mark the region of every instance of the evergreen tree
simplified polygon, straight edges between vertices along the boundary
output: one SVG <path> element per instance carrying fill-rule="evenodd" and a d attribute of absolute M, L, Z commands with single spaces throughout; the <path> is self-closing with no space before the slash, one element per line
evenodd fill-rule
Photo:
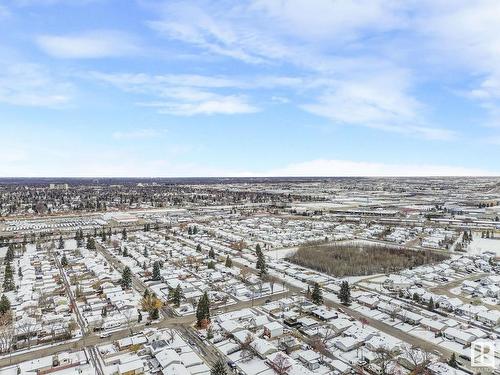
<path fill-rule="evenodd" d="M 202 326 L 204 322 L 206 322 L 210 320 L 210 303 L 207 292 L 205 291 L 203 295 L 200 299 L 198 303 L 196 313 L 197 322 L 198 328 Z"/>
<path fill-rule="evenodd" d="M 199 244 L 197 244 L 196 248 L 196 252 L 201 253 L 202 251 L 201 245 Z"/>
<path fill-rule="evenodd" d="M 67 254 L 63 254 L 63 255 L 60 262 L 63 267 L 66 267 L 68 265 L 68 261 L 66 255 Z"/>
<path fill-rule="evenodd" d="M 126 228 L 123 228 L 122 233 L 122 240 L 127 240 L 127 232 Z"/>
<path fill-rule="evenodd" d="M 321 287 L 320 287 L 319 283 L 315 282 L 314 285 L 313 290 L 311 296 L 312 302 L 318 305 L 319 305 L 323 303 L 323 299 Z"/>
<path fill-rule="evenodd" d="M 101 237 L 103 242 L 105 242 L 107 239 L 107 235 L 106 230 L 107 229 L 103 228 Z"/>
<path fill-rule="evenodd" d="M 262 252 L 260 244 L 257 244 L 256 247 L 256 255 L 259 256 L 259 254 L 263 253 Z"/>
<path fill-rule="evenodd" d="M 198 233 L 198 229 L 197 226 L 194 226 L 193 229 L 192 234 L 195 235 Z"/>
<path fill-rule="evenodd" d="M 84 241 L 84 237 L 83 230 L 81 229 L 79 230 L 77 230 L 75 238 L 77 243 L 77 247 L 83 247 Z"/>
<path fill-rule="evenodd" d="M 62 234 L 59 238 L 58 249 L 60 250 L 64 249 L 65 245 L 65 242 L 62 236 Z"/>
<path fill-rule="evenodd" d="M 161 279 L 160 268 L 160 263 L 159 261 L 155 261 L 153 264 L 153 279 L 158 281 L 159 280 Z"/>
<path fill-rule="evenodd" d="M 146 247 L 145 249 L 144 247 L 143 256 L 147 258 L 148 256 L 149 258 L 149 253 Z"/>
<path fill-rule="evenodd" d="M 210 375 L 226 375 L 228 374 L 227 370 L 226 365 L 223 360 L 219 359 L 212 367 L 210 371 Z"/>
<path fill-rule="evenodd" d="M 0 299 L 0 314 L 3 315 L 10 311 L 11 307 L 11 304 L 8 298 L 4 295 L 2 295 Z"/>
<path fill-rule="evenodd" d="M 132 285 L 132 274 L 130 268 L 127 266 L 123 269 L 122 276 L 120 283 L 123 289 L 130 289 Z"/>
<path fill-rule="evenodd" d="M 210 257 L 208 258 L 215 259 L 215 250 L 214 252 L 213 248 L 210 248 L 208 256 Z"/>
<path fill-rule="evenodd" d="M 188 235 L 191 236 L 193 234 L 192 229 L 189 225 L 188 230 Z"/>
<path fill-rule="evenodd" d="M 341 287 L 339 293 L 339 298 L 341 302 L 345 305 L 349 305 L 351 301 L 351 298 L 350 287 L 347 281 L 343 281 L 341 284 Z"/>
<path fill-rule="evenodd" d="M 215 269 L 215 264 L 212 260 L 210 261 L 209 261 L 207 265 L 208 269 Z"/>
<path fill-rule="evenodd" d="M 173 304 L 177 307 L 179 307 L 183 297 L 183 294 L 182 289 L 180 283 L 179 283 L 173 291 L 172 296 L 172 300 Z"/>
<path fill-rule="evenodd" d="M 90 250 L 95 250 L 96 248 L 95 239 L 93 237 L 89 237 L 87 240 L 86 248 Z"/>
<path fill-rule="evenodd" d="M 15 254 L 14 249 L 14 245 L 12 244 L 10 244 L 7 249 L 6 254 L 4 258 L 4 264 L 7 264 L 13 261 Z"/>
<path fill-rule="evenodd" d="M 141 322 L 143 318 L 141 313 L 142 312 L 138 311 L 138 318 L 137 322 L 139 323 Z"/>
<path fill-rule="evenodd" d="M 435 308 L 435 304 L 433 298 L 431 297 L 428 303 L 427 307 L 429 311 L 433 311 Z"/>
<path fill-rule="evenodd" d="M 452 354 L 449 360 L 448 361 L 448 365 L 453 368 L 457 368 L 458 366 L 458 362 L 457 362 L 455 353 L 452 353 Z"/>
<path fill-rule="evenodd" d="M 158 308 L 154 308 L 151 313 L 150 315 L 150 319 L 153 320 L 155 320 L 159 319 L 160 315 L 159 313 L 159 309 Z"/>
<path fill-rule="evenodd" d="M 6 292 L 11 291 L 15 289 L 15 285 L 13 279 L 13 272 L 10 262 L 5 265 L 4 275 L 3 288 L 4 292 Z"/>
<path fill-rule="evenodd" d="M 127 247 L 124 247 L 122 255 L 124 256 L 122 257 L 127 257 L 129 256 Z"/>
<path fill-rule="evenodd" d="M 232 261 L 229 256 L 230 255 L 227 255 L 225 263 L 225 267 L 230 268 L 232 267 Z"/>
<path fill-rule="evenodd" d="M 259 275 L 262 277 L 263 276 L 267 273 L 267 267 L 265 258 L 262 252 L 263 251 L 259 251 L 257 255 L 256 269 L 259 271 Z"/>

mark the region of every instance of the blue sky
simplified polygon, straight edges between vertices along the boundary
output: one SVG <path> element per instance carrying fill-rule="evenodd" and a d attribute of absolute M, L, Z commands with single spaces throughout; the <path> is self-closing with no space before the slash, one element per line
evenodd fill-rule
<path fill-rule="evenodd" d="M 7 0 L 0 3 L 0 128 L 3 140 L 0 150 L 0 176 L 287 176 L 486 175 L 500 175 L 500 5 L 499 1 L 417 1 L 263 0 L 221 1 L 69 0 Z"/>

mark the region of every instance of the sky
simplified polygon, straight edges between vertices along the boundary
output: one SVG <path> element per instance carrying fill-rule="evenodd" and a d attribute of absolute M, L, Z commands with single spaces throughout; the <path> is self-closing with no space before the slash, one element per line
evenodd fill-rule
<path fill-rule="evenodd" d="M 371 176 L 500 175 L 500 1 L 447 0 L 287 0 L 182 1 L 120 0 L 1 0 L 0 11 L 0 176 L 115 177 L 263 176 Z"/>

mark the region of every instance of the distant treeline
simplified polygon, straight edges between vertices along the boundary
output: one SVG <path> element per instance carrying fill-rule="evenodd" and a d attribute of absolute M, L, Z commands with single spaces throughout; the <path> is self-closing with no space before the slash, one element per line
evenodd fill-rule
<path fill-rule="evenodd" d="M 439 262 L 449 258 L 447 255 L 426 250 L 425 251 L 411 250 L 400 247 L 375 244 L 351 242 L 353 243 L 321 244 L 309 245 L 301 246 L 295 254 L 286 259 L 296 264 L 338 277 L 351 276 L 356 276 L 395 272 L 405 269 L 427 264 Z"/>

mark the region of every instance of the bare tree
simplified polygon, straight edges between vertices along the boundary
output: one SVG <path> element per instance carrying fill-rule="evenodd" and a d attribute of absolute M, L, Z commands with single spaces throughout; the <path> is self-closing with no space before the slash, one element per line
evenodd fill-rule
<path fill-rule="evenodd" d="M 29 348 L 31 348 L 31 340 L 34 335 L 37 331 L 37 327 L 36 320 L 28 317 L 28 318 L 23 320 L 18 323 L 17 329 L 19 333 L 23 336 L 26 341 L 27 339 L 28 347 Z"/>
<path fill-rule="evenodd" d="M 321 337 L 316 337 L 311 343 L 311 347 L 317 352 L 321 355 L 321 360 L 323 360 L 325 355 L 328 355 L 329 353 L 328 348 L 327 350 L 326 342 L 325 340 L 320 338 Z"/>
<path fill-rule="evenodd" d="M 279 375 L 287 375 L 289 372 L 292 366 L 287 357 L 280 353 L 278 353 L 270 364 L 274 371 Z"/>
<path fill-rule="evenodd" d="M 424 375 L 429 373 L 427 369 L 428 366 L 431 362 L 431 354 L 419 347 L 407 345 L 403 349 L 403 353 L 404 357 L 409 363 L 411 367 L 412 374 L 417 375 Z"/>
<path fill-rule="evenodd" d="M 245 267 L 240 270 L 240 275 L 239 273 L 240 278 L 245 284 L 248 283 L 248 280 L 251 274 L 250 270 L 249 269 Z"/>
<path fill-rule="evenodd" d="M 136 318 L 134 309 L 129 306 L 125 306 L 123 310 L 122 312 L 121 310 L 122 315 L 124 316 L 126 320 L 125 322 L 132 335 L 133 333 L 133 328 L 136 326 L 137 322 L 137 318 Z"/>
<path fill-rule="evenodd" d="M 244 341 L 240 343 L 240 348 L 241 352 L 240 353 L 240 357 L 245 361 L 250 361 L 254 356 L 254 352 L 252 346 L 251 348 L 251 344 L 253 341 L 253 337 L 251 333 L 248 333 Z"/>
<path fill-rule="evenodd" d="M 395 359 L 396 353 L 384 347 L 380 347 L 375 350 L 376 358 L 374 362 L 377 364 L 380 369 L 380 375 L 391 375 L 392 373 L 390 369 L 391 364 L 394 363 Z"/>
<path fill-rule="evenodd" d="M 14 328 L 10 320 L 8 321 L 4 318 L 5 314 L 0 317 L 0 353 L 5 353 L 10 351 L 12 347 L 14 336 Z"/>

